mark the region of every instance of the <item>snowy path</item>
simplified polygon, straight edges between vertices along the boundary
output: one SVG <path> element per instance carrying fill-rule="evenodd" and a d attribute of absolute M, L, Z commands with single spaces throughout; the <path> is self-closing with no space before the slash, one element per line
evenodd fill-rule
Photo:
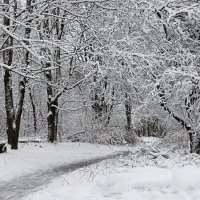
<path fill-rule="evenodd" d="M 118 152 L 130 150 L 128 147 L 120 146 L 110 146 L 89 144 L 85 143 L 63 143 L 51 144 L 45 143 L 33 144 L 20 144 L 18 151 L 12 150 L 8 150 L 8 153 L 4 154 L 0 154 L 0 182 L 7 181 L 15 178 L 24 176 L 28 174 L 31 174 L 35 172 L 44 170 L 46 171 L 51 168 L 56 168 L 57 166 L 66 165 L 77 162 L 83 160 L 87 160 L 114 154 Z"/>
<path fill-rule="evenodd" d="M 41 170 L 41 171 L 14 178 L 8 181 L 4 181 L 0 183 L 0 199 L 3 200 L 16 200 L 21 199 L 25 196 L 32 192 L 36 191 L 39 187 L 47 184 L 52 180 L 57 177 L 80 168 L 95 164 L 104 160 L 111 159 L 113 159 L 120 156 L 124 156 L 128 155 L 129 151 L 121 151 L 123 152 L 116 153 L 112 155 L 102 156 L 98 158 L 94 158 L 87 160 L 83 160 L 79 162 L 74 162 L 70 164 L 67 164 L 56 167 L 49 170 Z"/>

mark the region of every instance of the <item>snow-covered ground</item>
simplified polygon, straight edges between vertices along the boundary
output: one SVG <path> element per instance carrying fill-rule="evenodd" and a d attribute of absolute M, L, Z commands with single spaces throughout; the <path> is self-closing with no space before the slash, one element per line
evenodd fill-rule
<path fill-rule="evenodd" d="M 179 146 L 169 145 L 166 142 L 162 143 L 157 139 L 153 138 L 142 138 L 134 147 L 122 146 L 108 146 L 77 143 L 67 143 L 49 144 L 45 143 L 33 144 L 21 144 L 19 150 L 15 151 L 9 150 L 7 154 L 0 154 L 0 181 L 4 181 L 40 170 L 44 170 L 65 164 L 70 164 L 70 163 L 108 155 L 121 151 L 128 150 L 132 151 L 129 156 L 103 161 L 97 164 L 82 168 L 58 177 L 48 184 L 41 186 L 38 190 L 26 196 L 23 200 L 66 200 L 70 199 L 75 200 L 162 200 L 200 200 L 200 156 L 195 154 L 188 154 L 187 148 Z"/>
<path fill-rule="evenodd" d="M 42 200 L 46 199 L 51 200 L 65 200 L 69 199 L 76 200 L 149 200 L 200 200 L 200 169 L 191 165 L 185 166 L 180 168 L 170 169 L 154 167 L 137 167 L 129 168 L 120 166 L 118 162 L 114 163 L 105 161 L 100 164 L 91 166 L 84 169 L 81 169 L 60 177 L 55 180 L 47 186 L 43 187 L 39 191 L 29 195 L 23 200 Z"/>
<path fill-rule="evenodd" d="M 41 189 L 25 197 L 24 200 L 41 200 L 45 199 L 52 200 L 65 200 L 69 199 L 76 200 L 155 200 L 200 200 L 200 159 L 199 155 L 193 154 L 188 154 L 185 149 L 166 148 L 161 148 L 162 152 L 167 152 L 167 149 L 172 149 L 169 153 L 169 158 L 166 158 L 159 154 L 157 158 L 148 153 L 148 149 L 150 152 L 159 141 L 149 141 L 144 139 L 142 142 L 142 149 L 140 143 L 135 147 L 132 154 L 127 157 L 113 160 L 107 160 L 97 164 L 77 170 L 71 173 L 59 177 L 55 179 L 49 184 L 40 188 Z M 143 147 L 147 149 L 147 151 L 142 151 Z"/>
<path fill-rule="evenodd" d="M 39 170 L 43 170 L 70 163 L 80 161 L 112 154 L 118 151 L 125 150 L 127 147 L 119 147 L 111 146 L 97 145 L 78 143 L 60 143 L 56 144 L 40 143 L 38 144 L 29 143 L 25 144 L 20 144 L 18 150 L 8 150 L 8 153 L 0 154 L 0 181 L 7 181 L 10 179 L 34 172 Z"/>

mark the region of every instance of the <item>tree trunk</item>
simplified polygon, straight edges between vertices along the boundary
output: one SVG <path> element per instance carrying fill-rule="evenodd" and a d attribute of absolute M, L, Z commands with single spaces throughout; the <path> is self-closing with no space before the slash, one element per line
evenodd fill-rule
<path fill-rule="evenodd" d="M 53 87 L 51 86 L 52 80 L 52 74 L 50 70 L 46 72 L 45 73 L 48 84 L 47 82 L 47 94 L 48 100 L 47 104 L 48 110 L 47 120 L 48 128 L 48 142 L 52 142 L 53 143 L 57 137 L 56 134 L 56 124 L 57 118 L 56 120 L 57 105 L 57 99 L 53 101 Z M 50 62 L 46 63 L 46 68 L 49 68 L 50 66 Z M 56 107 L 54 107 L 55 105 Z"/>
<path fill-rule="evenodd" d="M 112 92 L 112 96 L 111 94 L 112 100 L 111 101 L 111 105 L 108 104 L 107 107 L 107 117 L 105 125 L 107 125 L 105 126 L 109 125 L 111 118 L 112 111 L 114 106 L 113 97 L 114 99 L 115 91 L 113 87 Z"/>
<path fill-rule="evenodd" d="M 48 81 L 47 88 L 48 104 L 47 102 L 48 112 L 47 118 L 48 130 L 48 141 L 54 143 L 52 142 L 57 141 L 57 126 L 58 108 L 57 110 L 58 104 L 58 98 L 53 99 L 54 97 L 54 92 L 53 88 L 51 84 L 53 80 L 51 71 L 50 70 L 45 73 L 47 81 Z M 47 68 L 50 67 L 50 63 L 46 63 L 46 66 Z"/>
<path fill-rule="evenodd" d="M 15 112 L 13 99 L 12 82 L 12 75 L 10 70 L 6 69 L 5 68 L 4 79 L 5 99 L 5 103 L 7 119 L 7 126 L 8 144 L 10 144 L 12 149 L 17 149 L 18 147 L 19 132 L 20 130 L 21 119 L 24 101 L 26 80 L 23 76 L 19 82 L 19 99 L 16 110 L 16 114 Z M 6 65 L 11 66 L 13 61 L 13 51 L 12 49 L 8 49 L 3 52 L 3 60 Z M 6 40 L 4 44 L 4 48 L 13 46 L 13 40 L 12 36 L 7 36 L 9 35 L 4 34 L 4 38 L 6 38 Z M 10 29 L 11 23 L 10 18 L 5 16 L 3 22 L 7 29 Z M 9 6 L 3 10 L 10 14 L 9 9 L 10 1 L 8 0 L 4 0 L 5 5 Z M 13 1 L 15 2 L 12 2 L 14 6 L 14 10 L 13 17 L 15 18 L 17 11 L 17 1 Z M 28 66 L 28 52 L 26 52 L 25 58 L 25 62 Z M 25 35 L 27 38 L 27 28 L 25 31 Z M 29 28 L 28 33 L 30 36 L 30 30 Z"/>
<path fill-rule="evenodd" d="M 132 127 L 132 123 L 131 120 L 132 122 L 131 115 L 131 105 L 130 98 L 129 98 L 127 93 L 125 93 L 125 98 L 126 98 L 125 102 L 125 106 L 126 118 L 127 123 L 126 127 L 127 131 L 130 131 Z"/>
<path fill-rule="evenodd" d="M 13 100 L 12 87 L 12 76 L 10 70 L 6 69 L 4 71 L 4 81 L 5 101 L 6 117 L 7 125 L 7 130 L 8 144 L 10 144 L 12 149 L 17 149 L 17 141 L 18 139 L 16 134 L 15 133 L 15 117 Z M 8 49 L 3 52 L 3 61 L 5 65 L 11 66 L 12 65 L 13 57 L 13 51 L 12 49 Z M 13 45 L 13 38 L 9 36 L 6 34 L 3 35 L 3 36 L 5 40 L 6 40 L 4 44 L 4 48 L 7 48 Z M 9 17 L 4 16 L 3 23 L 8 30 L 10 27 L 10 21 Z M 8 0 L 4 0 L 4 4 L 8 6 L 4 8 L 5 13 L 9 13 L 10 1 Z"/>
<path fill-rule="evenodd" d="M 193 130 L 191 126 L 187 124 L 184 120 L 174 114 L 167 106 L 165 97 L 165 93 L 164 89 L 160 88 L 160 85 L 157 85 L 158 93 L 160 99 L 160 103 L 161 107 L 163 107 L 165 111 L 166 111 L 179 123 L 184 127 L 188 134 L 189 138 L 189 143 L 190 153 L 195 153 L 200 154 L 200 138 L 197 133 Z"/>
<path fill-rule="evenodd" d="M 126 129 L 125 132 L 124 138 L 127 143 L 134 143 L 135 141 L 134 134 L 133 136 L 132 129 L 132 125 L 131 110 L 131 100 L 128 94 L 126 92 L 125 95 L 125 105 L 126 121 L 127 123 L 125 129 Z"/>
<path fill-rule="evenodd" d="M 30 87 L 29 89 L 29 95 L 31 103 L 33 114 L 33 125 L 35 133 L 37 133 L 37 120 L 36 107 L 33 97 Z"/>
<path fill-rule="evenodd" d="M 57 106 L 57 102 L 53 102 L 55 103 L 48 105 L 48 115 L 47 119 L 48 125 L 48 142 L 54 143 L 52 142 L 57 141 L 57 115 L 58 117 L 57 112 L 57 108 L 53 106 Z"/>
<path fill-rule="evenodd" d="M 21 123 L 21 119 L 23 108 L 25 94 L 26 80 L 24 77 L 22 77 L 19 83 L 19 100 L 17 105 L 18 105 L 16 116 L 15 121 L 16 131 L 17 139 L 19 136 L 20 125 Z"/>
<path fill-rule="evenodd" d="M 19 86 L 19 100 L 16 115 L 15 114 L 13 100 L 12 89 L 11 84 L 12 86 L 11 79 L 11 73 L 7 70 L 5 70 L 4 80 L 5 90 L 5 103 L 7 118 L 7 128 L 8 144 L 10 144 L 12 149 L 17 149 L 18 147 L 18 141 L 20 128 L 22 111 L 25 93 L 25 82 L 24 78 L 20 81 Z"/>
<path fill-rule="evenodd" d="M 57 141 L 58 118 L 58 102 L 59 96 L 55 98 L 56 93 L 58 92 L 57 89 L 52 86 L 52 84 L 59 86 L 59 83 L 61 79 L 61 61 L 60 63 L 61 52 L 60 47 L 56 47 L 54 51 L 54 58 L 53 60 L 56 65 L 55 76 L 51 70 L 45 72 L 45 74 L 47 82 L 47 88 L 48 104 L 47 102 L 48 112 L 47 120 L 48 128 L 48 141 L 54 143 L 52 142 Z M 55 27 L 57 40 L 61 41 L 62 37 L 64 28 L 64 19 L 60 21 L 57 19 L 55 19 L 53 29 Z M 50 38 L 51 29 L 49 20 L 47 19 L 45 24 L 44 22 L 44 27 L 47 32 L 48 37 Z M 60 8 L 58 6 L 53 12 L 53 14 L 59 16 L 60 12 Z M 45 64 L 46 66 L 44 67 L 48 68 L 51 66 L 51 62 L 49 61 Z"/>
<path fill-rule="evenodd" d="M 37 132 L 37 124 L 36 113 L 36 109 L 33 99 L 30 87 L 29 89 L 29 95 L 31 102 L 31 104 L 33 112 L 33 125 L 35 133 Z M 26 22 L 27 27 L 25 29 L 25 38 L 30 39 L 31 32 L 31 28 L 29 26 L 31 25 L 32 21 L 32 19 L 31 19 Z M 31 7 L 31 4 L 36 2 L 34 1 L 36 0 L 26 0 L 26 7 L 27 11 L 31 14 L 33 11 L 33 7 Z M 30 55 L 29 51 L 26 50 L 25 55 L 25 63 L 27 67 L 30 63 Z M 27 46 L 29 45 L 29 41 L 25 41 L 25 42 Z M 25 78 L 24 80 L 24 84 L 26 82 Z"/>

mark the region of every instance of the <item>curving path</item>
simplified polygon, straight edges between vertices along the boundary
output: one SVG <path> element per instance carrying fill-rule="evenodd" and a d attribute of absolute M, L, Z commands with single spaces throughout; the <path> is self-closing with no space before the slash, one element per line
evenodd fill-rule
<path fill-rule="evenodd" d="M 95 164 L 108 159 L 112 159 L 116 158 L 120 156 L 125 156 L 129 154 L 129 151 L 121 151 L 123 152 L 115 153 L 115 154 L 93 159 L 88 160 L 84 160 L 66 165 L 64 165 L 50 169 L 51 170 L 44 170 L 40 171 L 30 174 L 12 179 L 8 181 L 1 182 L 0 185 L 0 200 L 19 200 L 26 196 L 27 195 L 32 192 L 37 191 L 38 187 L 48 184 L 51 180 L 61 175 L 71 172 L 80 168 L 89 166 L 90 165 Z"/>

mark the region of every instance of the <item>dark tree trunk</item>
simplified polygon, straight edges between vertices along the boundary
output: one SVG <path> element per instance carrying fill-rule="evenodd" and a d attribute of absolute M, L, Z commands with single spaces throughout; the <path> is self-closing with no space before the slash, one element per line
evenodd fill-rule
<path fill-rule="evenodd" d="M 158 93 L 160 99 L 160 103 L 161 107 L 163 107 L 165 111 L 166 111 L 179 123 L 184 127 L 187 132 L 189 136 L 189 139 L 190 153 L 195 153 L 200 154 L 200 139 L 196 133 L 192 128 L 191 126 L 187 124 L 184 120 L 174 114 L 167 106 L 165 97 L 165 93 L 164 89 L 161 88 L 160 85 L 157 85 Z"/>
<path fill-rule="evenodd" d="M 113 108 L 113 104 L 111 104 L 111 105 L 106 102 L 105 98 L 107 86 L 107 77 L 106 77 L 97 84 L 95 85 L 98 85 L 97 88 L 94 88 L 94 92 L 92 96 L 92 102 L 93 100 L 92 108 L 94 112 L 95 120 L 105 121 L 104 122 L 105 126 L 107 126 L 109 124 L 111 117 L 111 113 Z M 97 83 L 97 75 L 95 75 L 94 78 L 93 82 L 96 83 Z M 114 96 L 114 89 L 112 92 L 112 96 Z M 98 88 L 98 86 L 100 91 L 99 93 Z M 103 91 L 100 90 L 102 89 Z M 99 94 L 100 93 L 102 94 Z"/>
<path fill-rule="evenodd" d="M 48 104 L 47 102 L 48 112 L 47 120 L 48 128 L 48 141 L 54 143 L 52 142 L 57 141 L 58 121 L 58 100 L 60 96 L 55 97 L 57 92 L 58 92 L 56 88 L 53 88 L 52 84 L 59 86 L 59 83 L 61 79 L 61 68 L 60 64 L 61 51 L 59 47 L 56 47 L 54 53 L 54 60 L 53 60 L 56 65 L 55 74 L 50 70 L 48 70 L 45 74 L 47 82 L 47 88 Z M 44 27 L 47 32 L 48 37 L 50 38 L 50 34 L 52 30 L 54 27 L 55 28 L 57 39 L 59 42 L 62 38 L 64 27 L 64 19 L 60 21 L 57 19 L 55 19 L 53 28 L 52 29 L 51 30 L 50 26 L 48 18 L 44 24 Z M 54 15 L 58 15 L 58 17 L 60 13 L 60 9 L 58 6 L 53 12 Z M 45 63 L 45 67 L 47 68 L 51 67 L 51 65 L 50 61 Z"/>
<path fill-rule="evenodd" d="M 132 109 L 131 106 L 131 101 L 130 97 L 126 92 L 125 94 L 125 106 L 126 122 L 125 133 L 124 138 L 127 143 L 134 143 L 135 141 L 134 134 L 133 136 L 132 129 L 132 124 L 131 109 Z"/>
<path fill-rule="evenodd" d="M 111 97 L 112 98 L 111 103 L 112 104 L 108 104 L 106 105 L 107 107 L 107 117 L 105 125 L 107 125 L 105 126 L 109 125 L 111 118 L 112 111 L 114 106 L 113 97 L 114 99 L 115 91 L 113 87 Z"/>
<path fill-rule="evenodd" d="M 29 95 L 31 103 L 33 114 L 33 125 L 35 133 L 37 133 L 37 118 L 36 107 L 32 93 L 31 89 L 29 87 Z"/>
<path fill-rule="evenodd" d="M 45 74 L 46 76 L 47 82 L 48 80 L 47 88 L 48 104 L 47 102 L 48 112 L 47 118 L 48 130 L 48 141 L 54 143 L 52 142 L 57 141 L 57 131 L 58 111 L 57 106 L 58 108 L 58 98 L 55 98 L 54 100 L 54 92 L 53 88 L 51 84 L 53 80 L 51 71 L 47 71 Z M 50 67 L 50 63 L 46 63 L 46 66 L 47 68 Z"/>
<path fill-rule="evenodd" d="M 107 113 L 107 117 L 105 125 L 108 126 L 110 122 L 111 119 L 111 115 L 113 108 L 114 105 L 112 103 L 111 105 L 107 105 L 107 109 L 108 109 Z"/>
<path fill-rule="evenodd" d="M 49 105 L 48 106 L 48 115 L 47 119 L 48 125 L 48 141 L 52 143 L 55 141 L 57 141 L 57 115 L 58 117 L 57 112 L 57 102 L 55 102 Z"/>
<path fill-rule="evenodd" d="M 21 120 L 21 119 L 23 108 L 25 93 L 26 82 L 25 78 L 22 78 L 19 83 L 19 101 L 17 105 L 18 105 L 16 114 L 15 123 L 15 136 L 16 134 L 15 138 L 16 142 L 15 140 L 15 145 L 17 146 L 19 135 Z"/>
<path fill-rule="evenodd" d="M 48 81 L 47 88 L 47 93 L 48 101 L 47 105 L 48 109 L 47 121 L 48 127 L 48 141 L 53 143 L 57 137 L 56 134 L 56 121 L 57 103 L 57 99 L 55 100 L 53 100 L 53 87 L 51 86 L 52 80 L 52 74 L 50 70 L 45 73 L 47 81 Z M 50 67 L 50 63 L 46 63 L 46 68 L 48 68 Z"/>
<path fill-rule="evenodd" d="M 12 83 L 12 75 L 10 70 L 5 68 L 4 77 L 5 101 L 5 105 L 7 118 L 7 128 L 8 144 L 10 144 L 12 149 L 17 149 L 18 147 L 18 141 L 22 114 L 25 92 L 26 79 L 23 76 L 19 82 L 19 93 L 18 102 L 16 110 L 14 108 L 13 98 Z M 3 52 L 3 61 L 6 65 L 11 66 L 13 61 L 13 52 L 12 48 L 8 49 Z M 4 35 L 5 40 L 4 44 L 4 48 L 13 46 L 13 40 L 12 36 L 9 36 L 5 34 Z M 11 23 L 10 18 L 6 16 L 5 16 L 3 20 L 3 22 L 6 28 L 10 30 Z M 17 2 L 16 0 L 12 1 L 12 2 L 14 10 L 13 15 L 14 19 L 16 17 L 17 9 Z M 8 16 L 10 14 L 9 9 L 10 3 L 12 3 L 8 0 L 4 0 L 4 4 L 8 6 L 3 10 L 8 13 Z M 25 59 L 26 64 L 28 61 L 28 53 L 27 53 Z M 25 34 L 27 37 L 27 28 Z M 30 28 L 28 32 L 30 36 Z"/>
<path fill-rule="evenodd" d="M 56 136 L 55 129 L 56 123 L 55 113 L 56 115 L 54 104 L 55 100 L 53 100 L 54 92 L 54 90 L 52 84 L 54 84 L 53 76 L 51 70 L 48 70 L 44 72 L 47 82 L 47 89 L 46 87 L 47 95 L 47 107 L 48 111 L 47 116 L 48 134 L 48 139 L 47 137 L 48 142 L 52 142 L 53 143 Z M 43 67 L 47 69 L 51 67 L 51 63 L 52 63 L 49 57 L 50 52 L 48 48 L 44 48 L 46 49 L 42 49 L 42 54 L 43 52 L 46 56 L 47 54 L 46 61 L 43 61 Z M 51 29 L 50 25 L 50 21 L 48 18 L 44 20 L 43 25 L 44 32 L 48 38 L 49 40 L 50 38 L 50 34 L 52 30 Z M 40 35 L 41 39 L 43 39 L 43 35 L 41 33 Z"/>
<path fill-rule="evenodd" d="M 17 149 L 17 141 L 18 139 L 15 130 L 15 116 L 13 100 L 12 87 L 12 76 L 10 70 L 6 69 L 5 68 L 4 75 L 4 81 L 5 99 L 5 103 L 6 113 L 7 119 L 6 117 L 7 125 L 7 130 L 8 144 L 10 144 L 12 149 Z M 12 65 L 13 55 L 13 51 L 12 49 L 8 49 L 3 52 L 3 61 L 5 65 L 11 66 Z M 13 45 L 13 38 L 8 36 L 6 35 L 8 34 L 4 34 L 5 41 L 4 45 L 4 49 Z M 11 28 L 10 27 L 10 21 L 9 17 L 4 16 L 3 22 L 7 29 Z M 9 7 L 10 1 L 8 0 L 4 0 L 4 4 L 8 6 L 3 10 L 8 13 L 9 13 Z"/>
<path fill-rule="evenodd" d="M 18 147 L 18 142 L 20 127 L 22 111 L 25 93 L 25 80 L 24 78 L 20 81 L 19 86 L 19 99 L 16 115 L 15 113 L 13 101 L 12 89 L 11 74 L 8 70 L 5 70 L 4 78 L 5 96 L 5 103 L 7 118 L 7 128 L 8 144 L 10 144 L 12 149 L 17 149 Z"/>
<path fill-rule="evenodd" d="M 6 117 L 7 124 L 7 128 L 8 144 L 10 144 L 13 148 L 14 142 L 15 133 L 14 126 L 15 128 L 14 120 L 15 122 L 14 107 L 13 102 L 12 89 L 11 84 L 12 86 L 11 78 L 11 74 L 9 70 L 5 70 L 4 79 L 5 98 L 5 104 L 7 119 Z"/>
<path fill-rule="evenodd" d="M 130 98 L 129 98 L 127 93 L 125 93 L 125 99 L 126 97 L 125 103 L 125 107 L 126 119 L 127 123 L 126 128 L 127 131 L 130 131 L 132 127 L 132 123 L 131 120 L 132 122 L 131 115 L 131 105 Z"/>

